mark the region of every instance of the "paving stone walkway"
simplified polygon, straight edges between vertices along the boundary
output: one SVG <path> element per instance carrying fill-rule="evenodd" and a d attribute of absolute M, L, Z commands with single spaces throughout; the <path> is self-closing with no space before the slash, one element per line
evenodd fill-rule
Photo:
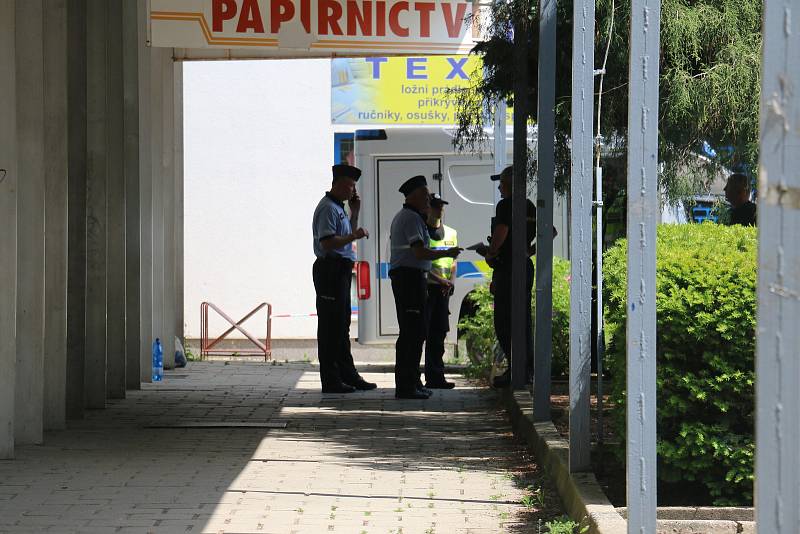
<path fill-rule="evenodd" d="M 512 476 L 523 456 L 491 391 L 472 387 L 461 379 L 456 390 L 436 392 L 428 401 L 395 400 L 391 374 L 363 373 L 367 379 L 379 382 L 379 390 L 348 395 L 320 395 L 317 371 L 307 364 L 270 365 L 239 362 L 195 362 L 185 369 L 169 372 L 165 381 L 128 394 L 128 399 L 112 402 L 106 410 L 92 412 L 65 431 L 47 433 L 45 445 L 20 447 L 16 461 L 0 461 L 0 532 L 153 533 L 169 532 L 250 533 L 467 533 L 536 532 L 525 520 L 524 491 Z M 244 428 L 187 428 L 179 426 L 194 423 L 249 424 Z"/>

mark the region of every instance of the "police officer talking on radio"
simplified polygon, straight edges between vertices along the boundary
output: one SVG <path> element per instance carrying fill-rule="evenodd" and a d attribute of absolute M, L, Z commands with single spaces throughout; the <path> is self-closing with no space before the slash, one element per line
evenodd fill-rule
<path fill-rule="evenodd" d="M 449 306 L 450 298 L 453 293 L 456 276 L 455 259 L 449 256 L 432 261 L 432 267 L 428 274 L 426 313 L 427 334 L 425 345 L 425 387 L 429 389 L 451 389 L 456 385 L 445 379 L 443 358 L 445 350 L 445 339 L 449 330 Z M 445 250 L 458 245 L 456 230 L 442 223 L 445 207 L 448 203 L 437 194 L 433 194 L 430 199 L 430 208 L 427 218 L 427 227 L 430 237 L 429 247 L 435 250 Z"/>
<path fill-rule="evenodd" d="M 457 247 L 452 247 L 442 250 L 432 250 L 429 245 L 430 237 L 426 224 L 426 215 L 430 207 L 430 194 L 425 176 L 416 176 L 407 180 L 398 190 L 406 197 L 403 207 L 395 216 L 390 227 L 390 276 L 399 325 L 399 334 L 396 347 L 395 384 L 397 398 L 410 399 L 427 399 L 432 394 L 431 390 L 419 386 L 419 365 L 426 334 L 425 313 L 427 294 L 427 277 L 433 260 L 447 257 L 456 258 L 462 250 Z"/>
<path fill-rule="evenodd" d="M 334 165 L 333 170 L 333 182 L 331 188 L 320 201 L 313 215 L 313 248 L 316 259 L 313 266 L 313 279 L 316 293 L 318 355 L 320 364 L 320 375 L 323 393 L 351 393 L 357 390 L 374 390 L 378 385 L 365 381 L 356 370 L 350 348 L 351 301 L 350 294 L 352 271 L 355 258 L 352 242 L 369 236 L 365 229 L 357 227 L 361 201 L 356 190 L 356 184 L 361 175 L 360 169 L 347 165 Z M 345 201 L 349 204 L 350 214 L 349 218 L 344 206 Z"/>

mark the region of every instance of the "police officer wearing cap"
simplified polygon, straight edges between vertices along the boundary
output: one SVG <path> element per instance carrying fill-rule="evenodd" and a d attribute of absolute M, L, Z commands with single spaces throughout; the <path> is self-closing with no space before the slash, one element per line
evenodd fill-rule
<path fill-rule="evenodd" d="M 357 225 L 361 201 L 356 190 L 356 184 L 361 175 L 360 169 L 347 165 L 336 165 L 332 167 L 333 181 L 331 188 L 320 201 L 314 213 L 312 226 L 314 254 L 317 258 L 313 266 L 313 279 L 316 293 L 318 355 L 320 364 L 320 375 L 323 393 L 353 393 L 356 389 L 363 390 L 375 389 L 378 385 L 365 381 L 356 370 L 350 348 L 351 301 L 350 294 L 352 271 L 355 258 L 352 242 L 369 236 L 368 232 Z M 345 211 L 344 202 L 349 203 L 350 215 Z"/>
<path fill-rule="evenodd" d="M 399 325 L 399 334 L 396 347 L 395 384 L 397 398 L 410 399 L 428 399 L 432 392 L 419 386 L 419 366 L 426 334 L 425 313 L 427 294 L 427 277 L 432 261 L 447 257 L 454 258 L 462 251 L 457 246 L 441 250 L 432 250 L 429 245 L 430 237 L 426 224 L 426 216 L 430 206 L 430 194 L 425 176 L 416 176 L 407 180 L 398 190 L 406 197 L 403 207 L 395 216 L 390 227 L 390 276 Z"/>
<path fill-rule="evenodd" d="M 498 341 L 510 364 L 511 358 L 511 293 L 512 259 L 512 198 L 513 166 L 508 166 L 500 174 L 491 176 L 490 180 L 499 182 L 498 188 L 502 197 L 496 208 L 496 215 L 491 222 L 491 234 L 489 246 L 480 247 L 475 251 L 485 257 L 487 262 L 493 269 L 491 288 L 494 298 L 494 326 Z M 530 200 L 526 198 L 526 227 L 529 256 L 535 253 L 535 246 L 532 242 L 536 237 L 536 208 Z M 532 379 L 533 367 L 533 349 L 531 308 L 529 304 L 526 308 L 526 331 L 527 337 L 526 374 L 528 382 Z M 526 294 L 527 302 L 531 301 L 534 272 L 532 261 L 528 261 L 526 267 Z M 502 375 L 495 377 L 494 387 L 507 387 L 510 383 L 511 377 L 510 368 Z M 554 226 L 553 238 L 558 234 Z"/>
<path fill-rule="evenodd" d="M 425 387 L 429 389 L 451 389 L 456 385 L 445 379 L 443 358 L 445 350 L 445 340 L 449 327 L 449 302 L 454 289 L 456 275 L 455 260 L 451 256 L 433 260 L 427 281 L 426 323 L 428 328 L 425 346 Z M 429 247 L 434 250 L 444 250 L 458 246 L 457 231 L 442 222 L 445 207 L 448 203 L 438 194 L 432 194 L 430 200 L 430 208 L 427 220 L 427 227 L 430 237 Z"/>

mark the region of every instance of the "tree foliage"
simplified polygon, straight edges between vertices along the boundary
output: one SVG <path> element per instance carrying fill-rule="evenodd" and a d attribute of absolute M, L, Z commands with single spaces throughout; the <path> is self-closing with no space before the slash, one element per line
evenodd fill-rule
<path fill-rule="evenodd" d="M 701 192 L 718 166 L 754 168 L 758 157 L 758 119 L 760 90 L 761 26 L 762 4 L 761 0 L 662 0 L 661 24 L 659 157 L 664 166 L 661 178 L 663 189 L 671 199 Z M 465 150 L 485 141 L 486 109 L 493 109 L 499 101 L 513 102 L 512 88 L 515 78 L 512 48 L 513 25 L 529 23 L 531 39 L 528 47 L 531 77 L 529 97 L 532 120 L 536 120 L 538 53 L 538 5 L 534 0 L 513 0 L 509 2 L 495 2 L 491 8 L 491 26 L 485 28 L 487 40 L 476 45 L 472 52 L 483 58 L 484 73 L 475 73 L 470 86 L 459 94 L 457 146 Z M 618 170 L 612 180 L 624 183 L 624 161 L 627 133 L 630 2 L 623 0 L 596 0 L 596 69 L 602 66 L 607 45 L 608 57 L 603 82 L 600 130 L 604 143 L 605 167 Z M 571 98 L 572 2 L 564 0 L 558 3 L 556 66 L 556 129 L 557 189 L 564 190 L 568 183 Z M 697 156 L 704 141 L 717 148 L 719 156 L 713 162 Z M 599 96 L 600 76 L 595 79 L 595 97 Z"/>

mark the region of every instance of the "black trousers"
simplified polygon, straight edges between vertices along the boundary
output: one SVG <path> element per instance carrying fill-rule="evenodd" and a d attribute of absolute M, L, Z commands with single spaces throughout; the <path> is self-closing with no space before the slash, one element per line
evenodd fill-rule
<path fill-rule="evenodd" d="M 419 379 L 419 366 L 422 354 L 422 348 L 426 337 L 425 314 L 427 292 L 426 288 L 427 284 L 424 271 L 416 269 L 402 267 L 393 269 L 389 274 L 395 301 L 399 327 L 399 334 L 396 344 L 395 387 L 399 391 L 407 392 L 415 390 Z"/>
<path fill-rule="evenodd" d="M 353 262 L 343 258 L 318 258 L 313 265 L 313 278 L 316 294 L 316 306 L 318 318 L 317 340 L 321 382 L 323 387 L 333 386 L 342 382 L 351 383 L 359 377 L 353 362 L 350 344 L 351 304 L 350 292 Z"/>
<path fill-rule="evenodd" d="M 511 325 L 511 268 L 498 268 L 493 271 L 492 281 L 494 292 L 494 325 L 497 338 L 510 364 L 512 360 Z M 532 375 L 533 369 L 533 356 L 534 352 L 531 307 L 531 300 L 534 275 L 534 267 L 529 260 L 526 279 L 526 328 L 527 340 L 526 371 L 527 375 Z"/>
<path fill-rule="evenodd" d="M 450 293 L 444 294 L 439 284 L 427 284 L 427 291 L 426 314 L 427 334 L 425 345 L 425 374 L 426 382 L 430 384 L 445 382 L 443 357 L 445 350 L 445 339 L 449 329 L 449 319 L 450 313 L 449 309 Z"/>

